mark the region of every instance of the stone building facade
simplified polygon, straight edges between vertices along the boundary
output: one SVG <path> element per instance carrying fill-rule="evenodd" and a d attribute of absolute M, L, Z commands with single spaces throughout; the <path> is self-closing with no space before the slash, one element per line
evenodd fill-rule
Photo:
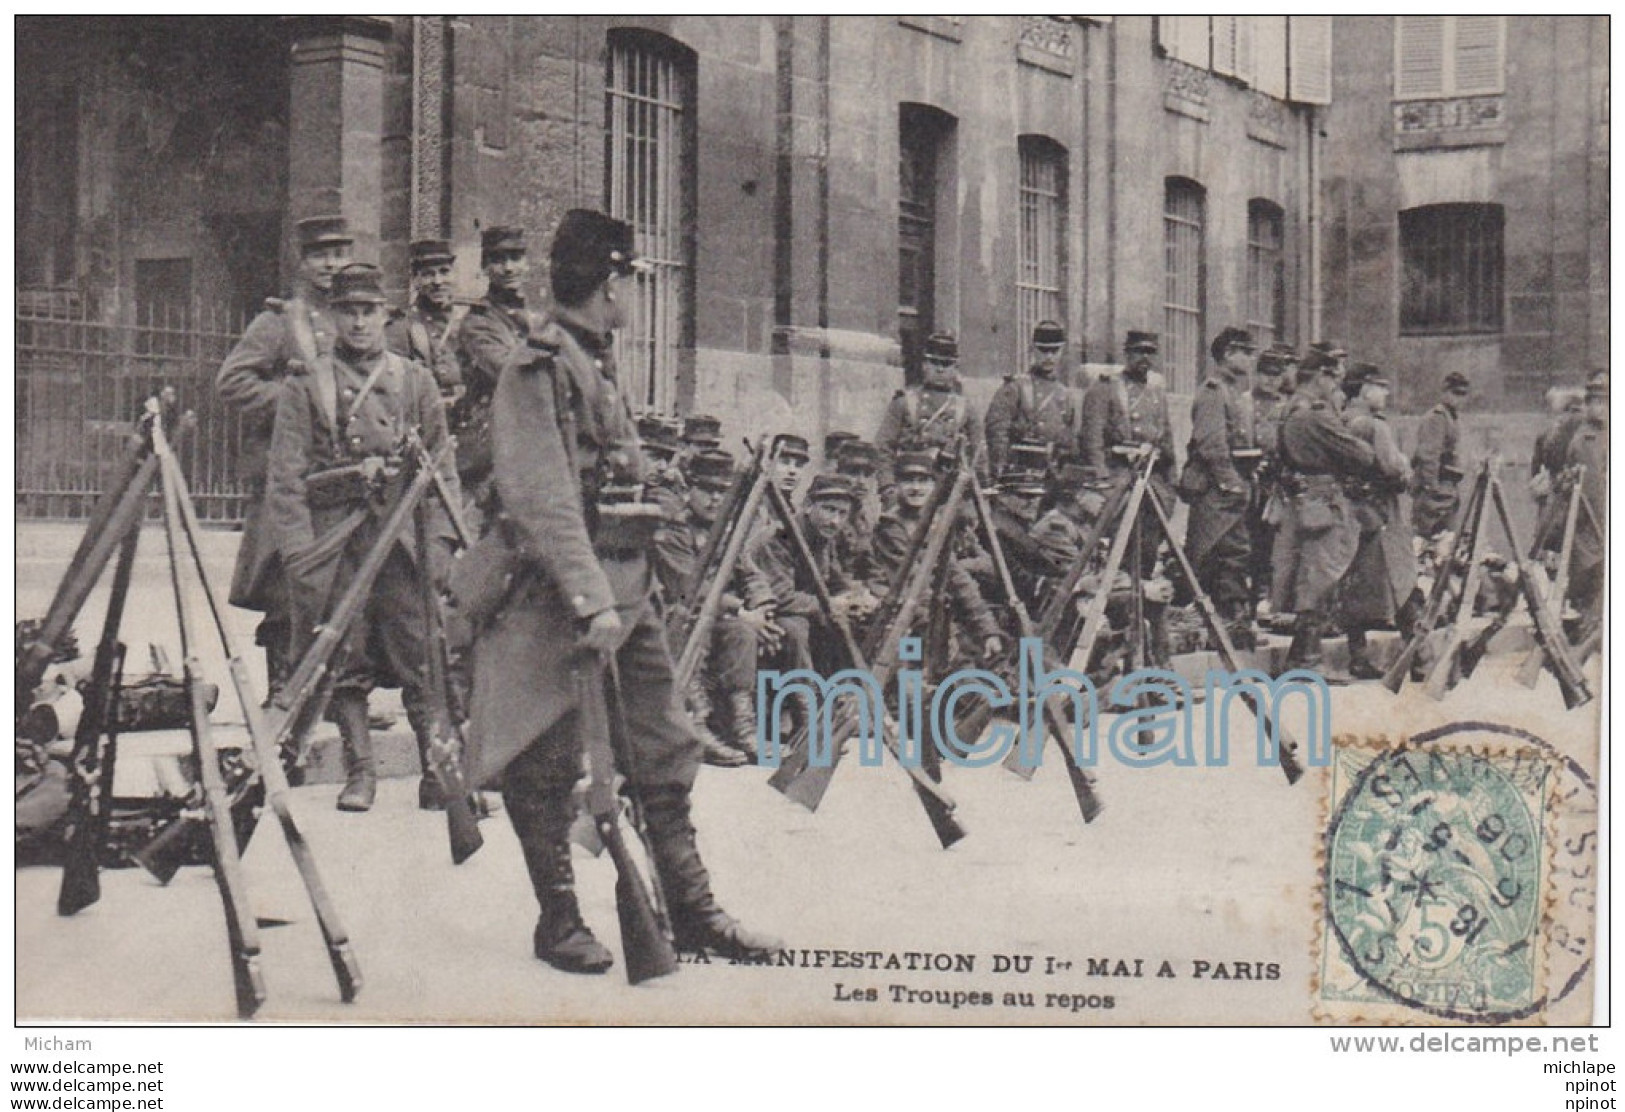
<path fill-rule="evenodd" d="M 1328 111 L 1324 195 L 1324 312 L 1327 330 L 1394 374 L 1398 406 L 1415 412 L 1432 403 L 1446 373 L 1462 371 L 1475 383 L 1475 409 L 1497 415 L 1536 410 L 1547 386 L 1580 383 L 1588 370 L 1608 368 L 1608 20 L 1600 16 L 1424 16 L 1336 19 L 1335 100 Z"/>
<path fill-rule="evenodd" d="M 1068 327 L 1070 376 L 1116 360 L 1126 329 L 1162 332 L 1169 385 L 1187 395 L 1205 370 L 1207 339 L 1230 323 L 1301 346 L 1318 336 L 1321 277 L 1334 271 L 1315 241 L 1333 80 L 1330 17 L 883 17 L 331 16 L 218 20 L 19 21 L 19 117 L 37 125 L 18 198 L 20 300 L 76 297 L 100 320 L 130 320 L 141 284 L 168 281 L 171 300 L 221 299 L 250 308 L 289 279 L 293 223 L 317 212 L 343 211 L 358 236 L 357 256 L 379 260 L 404 295 L 406 246 L 415 236 L 448 236 L 457 248 L 459 293 L 479 297 L 478 230 L 495 222 L 524 225 L 539 253 L 566 208 L 599 206 L 632 220 L 655 272 L 634 292 L 634 325 L 622 352 L 623 377 L 638 407 L 722 415 L 731 437 L 781 429 L 873 431 L 885 401 L 910 377 L 922 337 L 936 328 L 958 332 L 967 391 L 982 401 L 1023 361 L 1031 324 L 1051 316 Z"/>

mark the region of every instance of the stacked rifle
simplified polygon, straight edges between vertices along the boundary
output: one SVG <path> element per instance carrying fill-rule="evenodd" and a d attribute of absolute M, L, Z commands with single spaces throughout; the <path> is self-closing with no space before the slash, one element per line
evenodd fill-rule
<path fill-rule="evenodd" d="M 1564 636 L 1560 619 L 1578 516 L 1590 508 L 1576 480 L 1562 503 L 1554 497 L 1554 508 L 1565 515 L 1560 570 L 1548 593 L 1544 580 L 1518 540 L 1499 477 L 1499 459 L 1492 455 L 1479 465 L 1457 521 L 1450 551 L 1438 570 L 1419 621 L 1403 649 L 1382 678 L 1385 686 L 1397 695 L 1415 665 L 1425 669 L 1425 691 L 1440 700 L 1462 679 L 1470 677 L 1486 654 L 1491 640 L 1503 629 L 1521 596 L 1531 616 L 1536 647 L 1518 671 L 1520 680 L 1532 687 L 1543 666 L 1552 672 L 1568 709 L 1580 706 L 1594 698 L 1580 666 L 1585 653 L 1577 654 Z M 1518 573 L 1518 591 L 1504 602 L 1490 622 L 1472 636 L 1468 634 L 1485 572 L 1487 545 L 1492 515 L 1500 525 Z"/>

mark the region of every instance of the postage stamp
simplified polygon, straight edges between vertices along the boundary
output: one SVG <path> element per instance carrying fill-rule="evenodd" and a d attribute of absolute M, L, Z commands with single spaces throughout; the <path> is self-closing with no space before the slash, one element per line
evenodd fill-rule
<path fill-rule="evenodd" d="M 1467 729 L 1425 741 L 1340 741 L 1336 748 L 1322 854 L 1316 1018 L 1339 1022 L 1439 1022 L 1508 1023 L 1537 1019 L 1547 1002 L 1547 946 L 1555 865 L 1552 807 L 1558 769 L 1549 753 L 1518 738 Z"/>

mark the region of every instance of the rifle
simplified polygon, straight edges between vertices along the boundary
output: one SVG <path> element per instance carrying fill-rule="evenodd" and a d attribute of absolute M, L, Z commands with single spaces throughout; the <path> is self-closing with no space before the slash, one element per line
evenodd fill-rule
<path fill-rule="evenodd" d="M 232 825 L 232 814 L 209 723 L 209 710 L 200 676 L 201 669 L 193 648 L 187 602 L 180 580 L 179 524 L 174 484 L 164 482 L 165 530 L 183 661 L 183 673 L 191 704 L 191 730 L 214 853 L 214 876 L 222 897 L 239 1015 L 250 1019 L 267 996 L 260 972 L 257 927 L 248 899 Z M 155 457 L 168 453 L 156 415 L 152 428 Z"/>
<path fill-rule="evenodd" d="M 1018 593 L 1008 566 L 985 493 L 974 475 L 970 487 L 976 512 L 986 537 L 1003 592 L 1016 618 L 1021 640 L 1040 636 L 1048 647 L 1065 607 L 1053 605 L 1056 599 L 1066 600 L 1070 595 L 1053 595 L 1045 613 L 1050 628 L 1045 633 L 1036 628 Z M 1091 822 L 1100 814 L 1103 804 L 1096 793 L 1093 775 L 1079 765 L 1075 755 L 1066 743 L 1067 728 L 1058 708 L 1046 699 L 1041 705 L 1046 731 L 1062 751 L 1070 784 L 1084 822 Z M 1094 539 L 1081 548 L 1061 586 L 1073 589 L 1098 539 L 1096 532 Z M 1029 780 L 1035 771 L 1020 760 L 1020 748 L 1017 744 L 1007 756 L 1003 766 Z M 991 719 L 991 707 L 985 704 L 977 708 L 976 718 L 967 721 L 967 730 L 974 723 L 977 737 Z M 1013 659 L 1019 661 L 1019 651 Z"/>
<path fill-rule="evenodd" d="M 1584 496 L 1581 485 L 1584 470 L 1583 465 L 1573 477 L 1564 522 L 1557 572 L 1548 596 L 1554 607 L 1561 609 L 1566 599 L 1580 506 Z M 1517 682 L 1526 688 L 1535 688 L 1544 663 L 1545 655 L 1543 648 L 1538 644 L 1530 650 L 1516 673 Z"/>
<path fill-rule="evenodd" d="M 682 652 L 675 666 L 675 683 L 678 691 L 686 690 L 702 657 L 720 608 L 746 544 L 767 487 L 774 480 L 762 470 L 759 455 L 751 469 L 740 476 L 729 496 L 735 507 L 734 520 L 726 531 L 727 542 L 714 569 L 708 563 L 697 566 L 698 582 L 709 583 L 696 608 L 692 594 L 684 603 L 685 608 L 677 626 Z M 748 477 L 750 481 L 749 491 L 741 501 L 733 499 L 733 494 Z M 709 553 L 716 553 L 710 542 L 722 536 L 716 527 L 724 519 L 719 515 L 707 543 Z"/>
<path fill-rule="evenodd" d="M 623 954 L 629 983 L 636 984 L 677 971 L 676 954 L 661 925 L 652 895 L 637 867 L 621 831 L 613 785 L 615 766 L 612 748 L 610 714 L 605 690 L 604 670 L 613 665 L 607 654 L 594 654 L 573 669 L 573 679 L 590 772 L 587 802 L 600 840 L 608 850 L 617 870 L 615 891 Z"/>
<path fill-rule="evenodd" d="M 710 570 L 719 552 L 733 535 L 743 530 L 747 534 L 754 517 L 754 506 L 746 507 L 751 492 L 764 473 L 763 460 L 764 447 L 752 452 L 751 462 L 744 471 L 737 474 L 714 519 L 688 579 L 683 585 L 682 597 L 670 601 L 682 610 L 676 629 L 678 633 L 677 642 L 686 644 L 690 632 L 697 623 L 698 608 L 695 601 L 701 590 L 709 580 Z"/>
<path fill-rule="evenodd" d="M 1487 472 L 1481 472 L 1461 510 L 1450 555 L 1440 566 L 1425 606 L 1410 639 L 1383 676 L 1382 683 L 1391 693 L 1399 694 L 1411 665 L 1434 630 L 1448 598 L 1451 578 L 1463 561 L 1474 558 L 1473 544 L 1487 491 Z"/>
<path fill-rule="evenodd" d="M 361 612 L 393 545 L 405 532 L 440 463 L 447 459 L 452 442 L 449 438 L 434 455 L 435 467 L 421 467 L 402 493 L 369 551 L 327 620 L 321 626 L 286 685 L 274 695 L 265 718 L 273 749 L 280 751 L 292 742 L 298 746 L 298 762 L 305 760 L 304 746 L 310 728 L 319 716 L 326 697 L 324 681 L 331 659 L 351 624 Z M 183 862 L 186 843 L 199 820 L 194 816 L 184 814 L 160 831 L 135 857 L 160 883 L 168 883 Z M 230 792 L 234 809 L 244 808 L 260 778 L 249 775 Z M 252 834 L 253 823 L 249 820 L 243 842 Z"/>
<path fill-rule="evenodd" d="M 1464 637 L 1466 624 L 1471 620 L 1479 583 L 1483 575 L 1480 557 L 1487 534 L 1489 516 L 1484 512 L 1495 483 L 1495 461 L 1491 459 L 1482 463 L 1477 484 L 1483 486 L 1485 492 L 1479 501 L 1478 514 L 1472 522 L 1470 546 L 1467 551 L 1468 562 L 1463 580 L 1460 598 L 1456 600 L 1456 614 L 1447 632 L 1443 646 L 1431 667 L 1426 682 L 1426 690 L 1431 699 L 1440 700 L 1448 692 Z"/>
<path fill-rule="evenodd" d="M 884 690 L 896 666 L 896 639 L 911 627 L 927 580 L 948 536 L 969 476 L 961 470 L 944 504 L 950 528 L 934 532 L 926 545 L 926 553 L 911 574 L 910 584 L 884 635 L 890 647 L 881 666 L 873 672 Z M 846 625 L 837 620 L 833 600 L 781 490 L 769 483 L 768 499 L 792 546 L 797 562 L 809 577 L 825 617 L 838 632 L 850 667 L 868 669 L 866 659 Z M 830 782 L 842 748 L 837 740 L 831 737 L 830 761 L 824 766 L 810 766 L 810 744 L 788 754 L 768 783 L 809 809 L 815 810 Z M 963 838 L 965 831 L 953 814 L 955 804 L 922 770 L 901 760 L 900 746 L 889 718 L 882 716 L 882 740 L 914 782 L 916 794 L 944 849 Z"/>

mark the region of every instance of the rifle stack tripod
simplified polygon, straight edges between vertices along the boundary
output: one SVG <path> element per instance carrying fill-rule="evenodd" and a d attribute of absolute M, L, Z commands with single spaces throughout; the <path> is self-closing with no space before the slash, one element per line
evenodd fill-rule
<path fill-rule="evenodd" d="M 417 517 L 421 544 L 424 536 L 419 506 L 451 444 L 434 459 L 417 443 L 416 474 L 395 502 L 381 533 L 287 684 L 265 708 L 260 705 L 242 657 L 235 648 L 201 554 L 196 512 L 166 426 L 176 427 L 172 393 L 148 401 L 125 459 L 93 511 L 77 550 L 33 639 L 19 648 L 15 666 L 19 716 L 57 646 L 66 636 L 116 550 L 117 554 L 109 602 L 72 750 L 73 799 L 67 819 L 64 873 L 58 900 L 58 914 L 72 915 L 100 899 L 99 868 L 117 751 L 117 698 L 124 648 L 119 639 L 148 492 L 158 479 L 199 783 L 197 805 L 159 833 L 136 858 L 166 884 L 184 861 L 196 827 L 207 827 L 211 862 L 224 909 L 239 1016 L 250 1019 L 266 1000 L 256 922 L 250 909 L 240 856 L 254 830 L 262 803 L 272 808 L 313 906 L 343 1002 L 352 1002 L 362 986 L 361 971 L 313 854 L 289 807 L 284 754 L 296 751 L 302 761 L 309 730 L 320 714 L 330 660 L 364 603 L 390 549 Z M 246 774 L 236 784 L 226 784 L 208 716 L 208 686 L 202 681 L 182 571 L 187 555 L 214 624 L 247 725 L 253 755 Z M 429 670 L 442 687 L 432 694 L 441 741 L 433 755 L 445 787 L 454 860 L 460 861 L 480 846 L 468 795 L 457 772 L 453 716 L 448 711 L 443 668 Z M 426 591 L 431 630 L 438 629 L 439 609 Z M 432 642 L 444 653 L 444 637 Z"/>
<path fill-rule="evenodd" d="M 1147 659 L 1140 558 L 1143 545 L 1165 542 L 1191 590 L 1225 668 L 1239 670 L 1237 654 L 1218 612 L 1197 581 L 1193 567 L 1173 533 L 1170 518 L 1150 489 L 1154 452 L 1135 454 L 1134 467 L 1120 475 L 1064 574 L 1051 586 L 1037 619 L 1031 618 L 1014 584 L 986 496 L 969 461 L 957 460 L 939 480 L 913 531 L 886 598 L 861 643 L 840 615 L 786 498 L 763 468 L 760 452 L 735 483 L 713 526 L 685 599 L 679 599 L 679 685 L 692 676 L 755 518 L 764 502 L 790 544 L 794 561 L 817 597 L 823 619 L 835 634 L 844 667 L 870 671 L 882 691 L 890 690 L 900 669 L 899 649 L 922 614 L 928 614 L 925 661 L 946 659 L 946 599 L 941 597 L 955 529 L 976 528 L 992 559 L 1002 597 L 1023 639 L 1041 638 L 1049 659 L 1090 658 L 1106 629 L 1110 586 L 1126 567 L 1136 603 L 1129 639 L 1137 663 Z M 902 761 L 899 724 L 886 715 L 876 724 L 850 709 L 835 715 L 825 706 L 823 729 L 811 733 L 805 724 L 791 737 L 770 785 L 809 810 L 817 811 L 844 751 L 844 743 L 860 731 L 874 731 L 911 778 L 914 790 L 944 849 L 965 836 L 952 799 L 943 789 L 933 746 L 922 745 L 919 762 Z M 1046 733 L 1063 753 L 1070 785 L 1084 822 L 1092 822 L 1103 809 L 1092 773 L 1081 765 L 1070 743 L 1071 728 L 1054 695 L 1037 701 Z M 1303 776 L 1295 740 L 1273 722 L 1253 693 L 1242 691 L 1245 702 L 1278 743 L 1279 761 L 1289 784 Z M 992 720 L 992 709 L 986 703 L 957 720 L 959 737 L 977 739 Z M 1098 570 L 1099 584 L 1079 621 L 1074 602 L 1085 574 Z M 1034 768 L 1016 745 L 1005 760 L 1006 768 L 1030 780 Z M 1113 540 L 1102 562 L 1099 547 L 1109 532 Z M 973 513 L 961 525 L 961 508 L 968 502 Z"/>

